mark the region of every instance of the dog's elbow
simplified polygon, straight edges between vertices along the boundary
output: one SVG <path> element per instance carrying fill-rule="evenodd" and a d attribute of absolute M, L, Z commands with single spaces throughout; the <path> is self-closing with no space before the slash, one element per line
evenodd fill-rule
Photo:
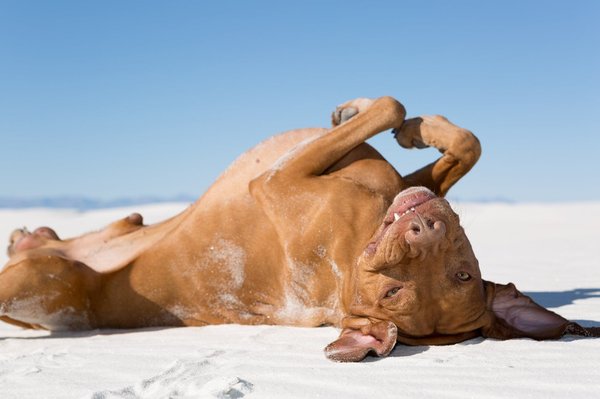
<path fill-rule="evenodd" d="M 469 169 L 479 160 L 482 152 L 481 144 L 478 138 L 469 130 L 461 128 L 456 135 L 452 152 L 454 154 L 460 154 L 458 161 Z"/>

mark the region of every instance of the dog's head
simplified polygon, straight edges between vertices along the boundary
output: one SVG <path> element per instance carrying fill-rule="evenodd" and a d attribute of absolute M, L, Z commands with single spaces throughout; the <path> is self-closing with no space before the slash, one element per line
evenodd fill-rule
<path fill-rule="evenodd" d="M 413 345 L 446 344 L 455 343 L 481 335 L 494 338 L 531 337 L 540 339 L 560 336 L 566 327 L 567 320 L 539 306 L 523 295 L 512 284 L 500 285 L 482 280 L 478 262 L 457 216 L 446 201 L 425 188 L 418 187 L 406 190 L 397 196 L 389 208 L 381 225 L 358 260 L 352 281 L 344 290 L 349 299 L 349 316 L 342 321 L 343 330 L 339 338 L 325 348 L 326 356 L 335 361 L 360 361 L 371 351 L 381 356 L 387 355 L 397 342 Z"/>

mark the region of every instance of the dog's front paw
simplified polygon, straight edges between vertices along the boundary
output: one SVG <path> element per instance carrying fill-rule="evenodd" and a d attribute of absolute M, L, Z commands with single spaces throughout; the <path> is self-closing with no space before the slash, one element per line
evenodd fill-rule
<path fill-rule="evenodd" d="M 423 122 L 423 118 L 422 117 L 405 120 L 401 128 L 392 130 L 394 137 L 401 147 L 409 149 L 414 148 L 422 149 L 430 146 L 424 140 L 421 134 L 421 126 Z"/>
<path fill-rule="evenodd" d="M 337 126 L 345 122 L 353 117 L 358 114 L 365 111 L 367 109 L 373 104 L 374 100 L 366 98 L 359 98 L 347 102 L 337 107 L 335 111 L 332 114 L 332 123 L 333 127 Z"/>

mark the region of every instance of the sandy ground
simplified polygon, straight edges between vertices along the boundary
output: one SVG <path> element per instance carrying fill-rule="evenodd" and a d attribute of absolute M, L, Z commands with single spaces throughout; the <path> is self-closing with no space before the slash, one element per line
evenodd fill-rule
<path fill-rule="evenodd" d="M 234 325 L 125 331 L 95 331 L 83 333 L 57 334 L 24 330 L 0 324 L 0 398 L 11 398 L 299 398 L 311 397 L 334 398 L 400 397 L 407 398 L 533 398 L 600 397 L 600 339 L 564 338 L 560 341 L 540 342 L 525 339 L 506 341 L 476 339 L 452 346 L 411 347 L 397 346 L 389 357 L 382 359 L 371 358 L 357 364 L 339 364 L 327 360 L 321 350 L 339 334 L 334 328 L 251 327 Z M 600 326 L 600 272 L 598 223 L 600 219 L 600 203 L 536 204 L 478 204 L 460 203 L 455 206 L 469 235 L 486 279 L 503 283 L 511 281 L 541 304 L 567 317 L 589 326 Z M 141 211 L 147 222 L 158 221 L 183 209 L 186 204 L 164 204 L 127 209 L 114 209 L 80 213 L 72 211 L 38 209 L 20 210 L 0 210 L 0 237 L 6 237 L 14 227 L 49 225 L 55 227 L 61 236 L 69 236 L 98 228 L 135 210 Z M 7 259 L 2 253 L 0 263 Z"/>

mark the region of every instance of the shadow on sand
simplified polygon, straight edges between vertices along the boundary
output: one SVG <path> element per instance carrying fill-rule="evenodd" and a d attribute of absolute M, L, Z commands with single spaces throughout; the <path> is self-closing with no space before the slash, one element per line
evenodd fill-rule
<path fill-rule="evenodd" d="M 583 288 L 579 289 L 575 289 L 567 291 L 551 292 L 524 292 L 524 294 L 532 298 L 537 303 L 542 306 L 551 308 L 560 307 L 566 305 L 573 304 L 575 300 L 579 300 L 591 298 L 600 298 L 600 288 Z"/>
<path fill-rule="evenodd" d="M 563 306 L 572 304 L 577 300 L 582 300 L 590 298 L 600 298 L 600 288 L 581 288 L 567 291 L 551 292 L 525 292 L 524 294 L 532 298 L 537 303 L 542 306 L 549 308 L 557 308 Z M 592 320 L 571 320 L 585 327 L 600 327 L 600 321 Z"/>

